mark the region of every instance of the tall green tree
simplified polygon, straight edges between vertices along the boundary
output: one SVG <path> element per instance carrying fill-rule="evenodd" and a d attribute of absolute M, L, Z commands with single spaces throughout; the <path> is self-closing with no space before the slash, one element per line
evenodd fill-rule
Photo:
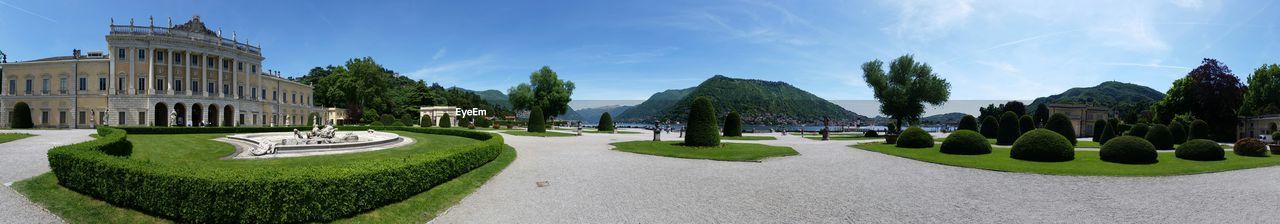
<path fill-rule="evenodd" d="M 864 79 L 874 92 L 874 96 L 881 102 L 880 112 L 889 116 L 900 124 L 906 121 L 917 124 L 923 111 L 925 103 L 935 106 L 945 103 L 949 97 L 950 85 L 945 79 L 939 78 L 928 64 L 914 61 L 913 55 L 904 55 L 890 62 L 888 74 L 883 69 L 883 63 L 879 60 L 874 60 L 863 64 Z"/>
<path fill-rule="evenodd" d="M 1234 142 L 1236 135 L 1237 112 L 1243 103 L 1246 88 L 1227 66 L 1214 59 L 1204 59 L 1201 65 L 1191 71 L 1184 77 L 1175 81 L 1164 99 L 1152 106 L 1153 110 L 1160 113 L 1159 117 L 1171 117 L 1177 114 L 1188 113 L 1207 122 L 1212 133 L 1211 139 L 1222 142 Z"/>
<path fill-rule="evenodd" d="M 729 112 L 725 119 L 724 124 L 723 136 L 728 137 L 737 137 L 742 136 L 742 120 L 740 115 L 736 112 Z"/>
<path fill-rule="evenodd" d="M 1245 115 L 1258 115 L 1275 114 L 1280 113 L 1280 65 L 1274 64 L 1260 66 L 1254 71 L 1252 75 L 1248 77 L 1248 89 L 1244 96 L 1243 104 L 1240 112 Z"/>
<path fill-rule="evenodd" d="M 1041 127 L 1045 127 L 1047 126 L 1046 122 L 1050 119 L 1051 114 L 1049 108 L 1045 105 L 1048 103 L 1043 103 L 1038 105 L 1034 114 L 1034 117 L 1036 121 L 1037 126 Z"/>
<path fill-rule="evenodd" d="M 567 112 L 571 98 L 575 85 L 572 81 L 560 80 L 557 73 L 548 66 L 543 66 L 542 68 L 530 74 L 530 83 L 522 83 L 516 86 L 512 87 L 508 90 L 508 97 L 514 108 L 520 110 L 528 110 L 537 107 L 541 108 L 544 120 L 549 117 L 561 115 Z"/>
<path fill-rule="evenodd" d="M 710 98 L 706 97 L 699 97 L 692 102 L 687 120 L 686 134 L 684 142 L 684 146 L 695 146 L 699 147 L 716 146 L 720 146 L 720 133 L 715 110 Z"/>
<path fill-rule="evenodd" d="M 1007 101 L 1003 106 L 1003 107 L 1005 111 L 1014 112 L 1019 118 L 1027 114 L 1026 106 L 1025 104 L 1019 101 Z"/>

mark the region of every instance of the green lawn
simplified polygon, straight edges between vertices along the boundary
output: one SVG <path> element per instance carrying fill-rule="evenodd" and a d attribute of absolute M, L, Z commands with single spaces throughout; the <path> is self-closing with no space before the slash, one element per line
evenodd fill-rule
<path fill-rule="evenodd" d="M 0 133 L 0 143 L 4 143 L 21 139 L 33 136 L 35 136 L 31 134 L 21 133 Z"/>
<path fill-rule="evenodd" d="M 722 141 L 723 140 L 775 140 L 778 138 L 771 136 L 743 136 L 731 137 L 721 136 Z"/>
<path fill-rule="evenodd" d="M 410 146 L 360 153 L 261 160 L 223 160 L 217 159 L 234 152 L 233 147 L 228 144 L 209 140 L 227 134 L 141 135 L 128 135 L 135 148 L 132 158 L 159 163 L 172 163 L 229 168 L 261 168 L 303 166 L 341 166 L 347 161 L 387 158 L 394 158 L 407 153 L 432 153 L 436 150 L 477 142 L 478 140 L 453 136 L 435 135 L 396 131 L 402 136 L 414 138 L 417 142 Z M 512 162 L 516 155 L 514 149 L 507 146 L 496 159 L 459 177 L 402 201 L 335 222 L 356 223 L 422 223 L 428 221 L 469 194 Z M 56 176 L 51 173 L 45 174 L 15 183 L 13 188 L 70 223 L 170 223 L 170 221 L 125 208 L 116 207 L 104 202 L 62 187 L 57 184 Z M 186 147 L 163 147 L 180 143 Z"/>
<path fill-rule="evenodd" d="M 540 133 L 530 132 L 523 130 L 513 130 L 511 131 L 503 131 L 502 133 L 519 136 L 547 137 L 562 137 L 577 136 L 576 134 L 557 132 L 549 131 Z"/>
<path fill-rule="evenodd" d="M 1009 157 L 1010 148 L 993 148 L 991 154 L 981 155 L 953 155 L 940 153 L 937 146 L 926 149 L 915 149 L 897 148 L 892 145 L 877 143 L 869 143 L 850 146 L 855 148 L 933 163 L 956 166 L 1001 171 L 1058 175 L 1101 176 L 1161 176 L 1195 174 L 1280 165 L 1280 156 L 1264 157 L 1244 157 L 1228 152 L 1224 161 L 1196 161 L 1177 159 L 1171 151 L 1158 152 L 1158 163 L 1141 165 L 1120 164 L 1101 161 L 1097 151 L 1077 151 L 1075 160 L 1064 162 L 1037 162 L 1018 160 Z"/>
<path fill-rule="evenodd" d="M 626 142 L 611 143 L 616 150 L 635 153 L 670 157 L 694 159 L 702 159 L 726 161 L 759 161 L 762 159 L 770 157 L 798 155 L 799 153 L 788 147 L 772 146 L 760 144 L 744 143 L 723 143 L 717 147 L 690 147 L 682 146 L 682 141 L 632 141 Z"/>

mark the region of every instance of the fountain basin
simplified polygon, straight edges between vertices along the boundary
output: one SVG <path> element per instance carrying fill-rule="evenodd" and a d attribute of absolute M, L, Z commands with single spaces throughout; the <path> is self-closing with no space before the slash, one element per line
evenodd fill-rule
<path fill-rule="evenodd" d="M 281 132 L 238 134 L 216 139 L 234 145 L 237 151 L 229 158 L 234 159 L 251 159 L 289 157 L 336 154 L 371 151 L 399 147 L 413 143 L 413 139 L 402 137 L 394 133 L 374 131 L 337 131 L 332 139 L 322 139 L 318 138 L 306 139 L 300 139 L 292 132 Z M 269 144 L 264 143 L 274 144 L 274 153 L 262 155 L 254 155 L 254 152 Z M 354 139 L 343 140 L 347 136 L 354 136 Z"/>

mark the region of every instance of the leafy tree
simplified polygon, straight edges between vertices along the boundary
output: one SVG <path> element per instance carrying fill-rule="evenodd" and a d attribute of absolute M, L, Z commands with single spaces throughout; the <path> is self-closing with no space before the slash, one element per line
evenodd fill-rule
<path fill-rule="evenodd" d="M 1014 143 L 1021 133 L 1019 121 L 1017 115 L 1011 111 L 1005 111 L 1000 117 L 1000 122 L 998 132 L 996 145 L 1011 145 Z"/>
<path fill-rule="evenodd" d="M 1194 69 L 1184 77 L 1175 81 L 1167 93 L 1167 97 L 1155 104 L 1152 108 L 1157 112 L 1162 113 L 1161 117 L 1171 116 L 1175 114 L 1188 113 L 1206 121 L 1210 127 L 1214 140 L 1225 142 L 1233 142 L 1236 136 L 1237 111 L 1243 103 L 1246 88 L 1227 66 L 1214 59 L 1204 59 L 1203 64 Z"/>
<path fill-rule="evenodd" d="M 1020 130 L 1019 128 L 1019 133 L 1020 135 L 1035 129 L 1036 127 L 1034 120 L 1031 116 L 1027 115 L 1022 115 L 1019 120 Z"/>
<path fill-rule="evenodd" d="M 541 133 L 546 132 L 546 128 L 545 119 L 540 118 L 545 116 L 542 114 L 544 110 L 540 108 L 540 106 L 535 105 L 530 108 L 530 115 L 527 124 L 527 131 L 530 132 Z"/>
<path fill-rule="evenodd" d="M 977 118 L 985 121 L 987 117 L 999 117 L 1004 111 L 1004 104 L 997 105 L 993 104 L 990 104 L 986 107 L 980 107 L 979 110 L 980 114 Z"/>
<path fill-rule="evenodd" d="M 393 124 L 396 120 L 396 119 L 393 115 L 387 114 L 383 114 L 380 118 L 381 123 L 386 124 Z"/>
<path fill-rule="evenodd" d="M 371 124 L 376 121 L 379 121 L 380 115 L 379 115 L 377 110 L 373 109 L 367 109 L 363 111 L 365 112 L 361 115 L 361 120 L 362 122 L 367 124 Z"/>
<path fill-rule="evenodd" d="M 1046 129 L 1051 130 L 1063 136 L 1069 140 L 1072 145 L 1076 145 L 1078 141 L 1074 126 L 1069 118 L 1065 114 L 1059 113 L 1053 113 L 1048 120 L 1045 125 Z"/>
<path fill-rule="evenodd" d="M 701 147 L 712 146 L 720 146 L 720 135 L 716 118 L 716 113 L 709 97 L 699 97 L 693 101 L 688 115 L 686 137 L 685 135 L 684 146 L 697 146 Z"/>
<path fill-rule="evenodd" d="M 944 79 L 938 77 L 927 63 L 915 62 L 912 55 L 904 55 L 890 62 L 888 75 L 882 70 L 883 62 L 875 60 L 863 64 L 864 78 L 867 83 L 874 91 L 874 96 L 881 102 L 880 112 L 889 116 L 900 124 L 906 121 L 917 122 L 924 111 L 924 103 L 936 106 L 944 103 L 949 99 L 950 84 Z"/>
<path fill-rule="evenodd" d="M 1188 130 L 1188 140 L 1197 139 L 1210 139 L 1210 129 L 1209 125 L 1206 121 L 1202 120 L 1194 120 L 1191 124 Z"/>
<path fill-rule="evenodd" d="M 615 130 L 614 124 L 613 123 L 611 114 L 608 112 L 604 112 L 601 116 L 598 122 L 597 129 L 599 131 L 611 131 Z"/>
<path fill-rule="evenodd" d="M 1104 130 L 1107 126 L 1107 123 L 1105 119 L 1099 119 L 1094 122 L 1093 130 L 1092 141 L 1097 142 L 1101 142 L 1100 137 L 1101 137 Z"/>
<path fill-rule="evenodd" d="M 1050 118 L 1051 114 L 1049 109 L 1046 104 L 1042 104 L 1044 103 L 1038 105 L 1034 114 L 1036 124 L 1043 127 L 1047 125 L 1046 123 Z M 1074 140 L 1073 143 L 1074 145 Z"/>
<path fill-rule="evenodd" d="M 1023 103 L 1019 101 L 1009 101 L 1004 104 L 1004 110 L 1009 112 L 1013 112 L 1019 117 L 1026 115 L 1026 105 Z"/>
<path fill-rule="evenodd" d="M 1280 113 L 1280 65 L 1274 64 L 1260 66 L 1254 71 L 1252 75 L 1248 77 L 1248 89 L 1244 96 L 1244 99 L 1241 111 L 1243 115 L 1256 115 L 1275 114 Z"/>
<path fill-rule="evenodd" d="M 545 116 L 538 119 L 546 120 L 550 116 L 557 116 L 566 113 L 569 107 L 569 103 L 575 86 L 574 82 L 559 79 L 557 73 L 547 66 L 541 68 L 530 75 L 530 82 L 520 84 L 509 89 L 508 94 L 509 99 L 515 109 L 521 109 L 528 110 L 537 107 L 544 111 L 538 114 Z"/>
<path fill-rule="evenodd" d="M 997 119 L 993 116 L 989 116 L 983 119 L 983 123 L 981 127 L 981 133 L 984 137 L 989 138 L 997 138 L 998 134 L 999 126 Z"/>
<path fill-rule="evenodd" d="M 10 114 L 10 128 L 19 129 L 26 129 L 33 128 L 34 124 L 32 118 L 30 107 L 27 103 L 23 102 L 19 102 L 14 105 L 14 110 Z"/>
<path fill-rule="evenodd" d="M 964 115 L 959 122 L 957 126 L 958 131 L 959 130 L 971 130 L 977 132 L 978 130 L 978 124 L 976 118 L 971 115 Z"/>
<path fill-rule="evenodd" d="M 451 118 L 449 114 L 442 114 L 438 122 L 438 126 L 442 128 L 450 128 L 452 127 L 452 123 Z"/>
<path fill-rule="evenodd" d="M 726 117 L 724 126 L 723 135 L 727 137 L 733 137 L 742 136 L 742 120 L 740 116 L 737 112 L 730 112 Z"/>

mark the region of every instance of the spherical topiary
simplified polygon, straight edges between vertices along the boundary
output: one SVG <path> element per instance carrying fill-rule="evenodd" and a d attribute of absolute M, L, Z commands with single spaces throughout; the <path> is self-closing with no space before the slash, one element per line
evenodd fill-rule
<path fill-rule="evenodd" d="M 1185 127 L 1182 123 L 1175 120 L 1175 121 L 1171 122 L 1168 128 L 1170 131 L 1173 144 L 1181 144 L 1187 141 L 1188 139 L 1186 125 Z"/>
<path fill-rule="evenodd" d="M 597 131 L 614 131 L 615 127 L 612 120 L 611 115 L 609 112 L 604 112 L 598 120 Z"/>
<path fill-rule="evenodd" d="M 1045 129 L 1035 129 L 1023 135 L 1016 140 L 1012 146 L 1010 153 L 1011 158 L 1030 161 L 1052 162 L 1069 161 L 1074 159 L 1074 148 L 1066 138 L 1055 132 Z"/>
<path fill-rule="evenodd" d="M 1173 150 L 1173 137 L 1171 132 L 1167 126 L 1158 124 L 1150 127 L 1147 133 L 1144 138 L 1154 146 L 1156 150 Z"/>
<path fill-rule="evenodd" d="M 1211 139 L 1209 134 L 1212 130 L 1210 128 L 1208 123 L 1202 120 L 1194 120 L 1188 129 L 1188 139 Z"/>
<path fill-rule="evenodd" d="M 1034 118 L 1033 118 L 1029 115 L 1024 115 L 1019 118 L 1019 126 L 1020 124 L 1019 133 L 1020 135 L 1036 128 L 1037 128 L 1035 124 Z"/>
<path fill-rule="evenodd" d="M 1156 148 L 1149 142 L 1145 139 L 1133 136 L 1121 136 L 1110 140 L 1106 143 L 1102 145 L 1099 154 L 1101 160 L 1115 163 L 1134 164 L 1148 164 L 1157 162 L 1157 155 Z"/>
<path fill-rule="evenodd" d="M 868 130 L 864 132 L 864 137 L 880 137 L 878 133 L 879 132 L 877 132 L 873 130 Z"/>
<path fill-rule="evenodd" d="M 996 144 L 997 145 L 1012 145 L 1019 137 L 1021 133 L 1018 117 L 1016 114 L 1010 111 L 1007 111 L 1000 116 L 1000 121 Z"/>
<path fill-rule="evenodd" d="M 1244 138 L 1237 141 L 1234 146 L 1233 150 L 1235 154 L 1242 156 L 1260 157 L 1264 157 L 1268 156 L 1267 151 L 1266 145 L 1257 139 L 1255 138 Z"/>
<path fill-rule="evenodd" d="M 384 126 L 385 124 L 380 121 L 376 121 L 376 120 L 372 122 L 368 125 L 373 126 Z"/>
<path fill-rule="evenodd" d="M 1181 159 L 1201 161 L 1210 161 L 1225 160 L 1225 150 L 1215 142 L 1205 139 L 1194 139 L 1185 142 L 1177 147 L 1175 151 L 1175 156 Z"/>
<path fill-rule="evenodd" d="M 998 134 L 999 125 L 997 119 L 993 116 L 989 116 L 984 119 L 981 127 L 980 128 L 980 132 L 984 137 L 989 138 L 996 138 Z"/>
<path fill-rule="evenodd" d="M 434 126 L 434 119 L 429 115 L 424 115 L 424 116 L 420 118 L 419 126 L 424 127 L 430 127 Z"/>
<path fill-rule="evenodd" d="M 976 118 L 971 115 L 964 115 L 960 120 L 957 126 L 957 130 L 967 130 L 978 131 L 978 124 Z"/>
<path fill-rule="evenodd" d="M 976 131 L 968 130 L 958 130 L 958 131 L 951 133 L 943 142 L 940 148 L 940 153 L 964 155 L 974 155 L 987 154 L 991 153 L 991 147 L 986 138 Z"/>
<path fill-rule="evenodd" d="M 1103 119 L 1099 119 L 1094 122 L 1093 129 L 1093 134 L 1091 137 L 1093 142 L 1102 142 L 1101 139 L 1104 130 L 1107 126 L 1107 122 Z"/>
<path fill-rule="evenodd" d="M 910 126 L 900 134 L 896 142 L 896 147 L 907 148 L 929 148 L 934 146 L 934 139 L 928 132 L 917 126 Z"/>
<path fill-rule="evenodd" d="M 396 121 L 392 123 L 391 126 L 407 126 L 401 121 Z"/>
<path fill-rule="evenodd" d="M 438 126 L 442 128 L 451 128 L 452 124 L 450 115 L 446 114 L 443 114 L 439 120 L 437 126 Z"/>
<path fill-rule="evenodd" d="M 1134 124 L 1126 133 L 1127 136 L 1143 137 L 1146 135 L 1149 130 L 1149 126 L 1145 124 Z"/>
<path fill-rule="evenodd" d="M 14 105 L 14 108 L 12 112 L 10 112 L 10 128 L 21 129 L 26 129 L 33 128 L 34 126 L 30 108 L 28 104 L 24 102 L 19 102 Z"/>
<path fill-rule="evenodd" d="M 727 137 L 731 137 L 742 136 L 742 123 L 740 115 L 736 112 L 730 112 L 726 117 L 724 126 L 723 135 Z"/>
<path fill-rule="evenodd" d="M 1103 131 L 1097 142 L 1100 144 L 1104 144 L 1109 140 L 1116 137 L 1117 129 L 1118 129 L 1117 124 L 1111 122 L 1107 122 L 1107 125 L 1105 126 Z"/>
<path fill-rule="evenodd" d="M 533 106 L 530 110 L 530 114 L 528 118 L 527 125 L 527 132 L 532 132 L 539 133 L 546 132 L 546 128 L 545 119 L 546 119 L 540 106 Z M 446 127 L 444 121 L 449 117 L 446 115 L 441 118 L 442 120 L 441 127 Z"/>
<path fill-rule="evenodd" d="M 709 97 L 699 97 L 692 101 L 688 115 L 687 127 L 684 145 L 689 146 L 720 146 L 720 135 L 716 118 L 716 113 Z"/>
<path fill-rule="evenodd" d="M 380 118 L 381 123 L 386 124 L 394 124 L 396 120 L 397 121 L 395 117 L 393 115 L 389 114 L 382 114 Z"/>
<path fill-rule="evenodd" d="M 1065 114 L 1059 113 L 1055 113 L 1050 116 L 1045 124 L 1045 128 L 1051 130 L 1064 136 L 1067 140 L 1073 144 L 1071 145 L 1076 145 L 1077 142 L 1075 129 L 1071 121 Z"/>

